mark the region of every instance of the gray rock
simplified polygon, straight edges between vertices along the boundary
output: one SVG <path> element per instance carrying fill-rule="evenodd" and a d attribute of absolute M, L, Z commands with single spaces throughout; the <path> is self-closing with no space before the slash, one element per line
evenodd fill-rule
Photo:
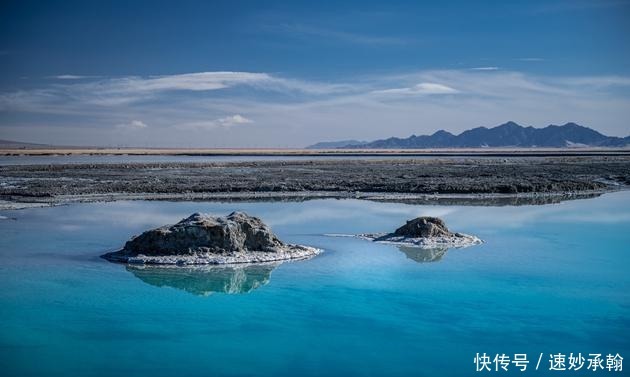
<path fill-rule="evenodd" d="M 425 217 L 420 217 L 407 221 L 406 224 L 396 229 L 394 233 L 396 236 L 413 237 L 415 238 L 420 237 L 442 237 L 453 236 L 454 234 L 449 231 L 443 220 L 433 217 L 423 216 Z"/>
<path fill-rule="evenodd" d="M 267 262 L 303 258 L 317 254 L 321 250 L 310 247 L 283 243 L 260 219 L 241 212 L 234 212 L 226 217 L 217 217 L 196 213 L 174 225 L 161 227 L 147 231 L 127 242 L 122 250 L 105 254 L 103 258 L 115 262 L 162 264 L 215 264 Z"/>
<path fill-rule="evenodd" d="M 392 244 L 430 249 L 455 248 L 460 248 L 482 243 L 482 240 L 474 236 L 450 231 L 446 226 L 443 220 L 435 217 L 419 217 L 408 221 L 405 225 L 401 226 L 392 233 L 362 234 L 358 237 L 377 242 L 388 243 Z"/>

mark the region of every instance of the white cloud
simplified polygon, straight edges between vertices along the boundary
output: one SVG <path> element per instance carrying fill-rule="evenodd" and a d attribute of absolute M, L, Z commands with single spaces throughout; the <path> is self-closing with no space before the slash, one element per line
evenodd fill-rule
<path fill-rule="evenodd" d="M 203 72 L 199 73 L 195 73 L 153 77 L 145 78 L 129 78 L 116 80 L 111 83 L 112 88 L 124 91 L 136 91 L 140 92 L 147 91 L 153 92 L 157 91 L 178 90 L 205 91 L 221 89 L 243 84 L 249 84 L 262 82 L 272 80 L 270 75 L 263 73 L 237 72 Z"/>
<path fill-rule="evenodd" d="M 378 90 L 371 92 L 374 94 L 384 94 L 386 95 L 391 94 L 414 95 L 446 94 L 458 93 L 459 91 L 449 86 L 437 83 L 427 82 L 423 82 L 410 87 L 396 88 L 390 89 Z"/>
<path fill-rule="evenodd" d="M 456 70 L 429 70 L 398 74 L 380 74 L 327 82 L 280 77 L 266 73 L 236 72 L 210 72 L 154 77 L 103 78 L 43 83 L 41 87 L 0 93 L 0 124 L 4 137 L 46 143 L 99 145 L 131 145 L 247 147 L 299 147 L 323 140 L 359 138 L 369 140 L 393 136 L 407 137 L 412 134 L 429 134 L 441 128 L 456 133 L 472 127 L 497 125 L 511 119 L 536 127 L 573 121 L 611 135 L 628 136 L 626 119 L 630 118 L 630 76 L 540 76 L 513 71 L 460 69 Z M 119 129 L 138 130 L 146 128 L 132 123 L 142 113 L 142 124 L 149 124 L 152 132 L 129 132 L 123 136 L 112 131 L 112 125 L 121 124 Z M 181 132 L 182 129 L 197 130 L 213 129 L 212 138 L 204 139 L 197 132 Z M 254 121 L 257 127 L 241 127 Z M 238 86 L 240 90 L 227 90 Z"/>
<path fill-rule="evenodd" d="M 267 91 L 289 93 L 293 92 L 314 95 L 321 95 L 348 92 L 356 89 L 353 85 L 346 84 L 317 82 L 283 78 L 264 73 L 248 72 L 235 72 L 220 71 L 216 72 L 205 72 L 145 77 L 135 76 L 112 78 L 102 78 L 95 76 L 63 75 L 50 77 L 68 82 L 56 84 L 44 89 L 31 90 L 30 93 L 42 93 L 64 99 L 64 102 L 74 101 L 101 106 L 110 106 L 123 105 L 142 101 L 151 100 L 175 91 L 186 92 L 212 92 L 240 86 L 246 86 L 256 91 Z"/>
<path fill-rule="evenodd" d="M 132 120 L 131 122 L 118 124 L 115 127 L 119 129 L 130 130 L 139 130 L 148 128 L 148 125 L 143 122 L 139 120 Z"/>
<path fill-rule="evenodd" d="M 236 115 L 227 116 L 208 121 L 198 121 L 183 123 L 177 125 L 178 128 L 189 129 L 207 129 L 222 128 L 226 129 L 231 128 L 237 125 L 253 123 L 253 121 L 239 114 L 234 114 Z"/>
<path fill-rule="evenodd" d="M 497 70 L 491 71 L 456 70 L 436 70 L 432 71 L 424 71 L 401 78 L 409 81 L 414 80 L 429 82 L 438 82 L 456 86 L 458 91 L 481 98 L 487 98 L 506 99 L 518 97 L 535 95 L 539 98 L 543 95 L 561 95 L 573 97 L 580 94 L 580 91 L 569 87 L 569 83 L 573 80 L 566 78 L 555 78 L 539 77 L 518 72 Z"/>
<path fill-rule="evenodd" d="M 166 92 L 175 91 L 204 92 L 220 90 L 242 85 L 255 85 L 262 86 L 266 82 L 272 81 L 271 76 L 264 73 L 238 72 L 201 72 L 195 73 L 163 76 L 141 77 L 129 77 L 105 79 L 71 85 L 59 86 L 54 89 L 77 100 L 97 105 L 108 106 L 124 104 L 156 98 Z"/>
<path fill-rule="evenodd" d="M 315 82 L 307 82 L 299 80 L 278 77 L 265 73 L 239 72 L 202 72 L 152 77 L 130 77 L 100 81 L 84 89 L 99 91 L 103 94 L 116 94 L 127 95 L 157 93 L 167 91 L 214 91 L 244 85 L 260 90 L 283 91 L 292 90 L 315 94 L 336 92 L 348 90 L 348 86 Z"/>
<path fill-rule="evenodd" d="M 225 127 L 230 127 L 235 125 L 242 124 L 252 123 L 252 120 L 249 119 L 244 117 L 239 114 L 229 116 L 217 119 L 216 122 L 219 125 Z"/>
<path fill-rule="evenodd" d="M 87 78 L 92 78 L 89 76 L 73 75 L 67 74 L 63 74 L 65 75 L 50 76 L 50 78 L 52 78 L 62 80 L 75 80 Z"/>
<path fill-rule="evenodd" d="M 499 70 L 499 67 L 493 66 L 485 66 L 483 67 L 477 67 L 471 68 L 472 70 L 483 71 L 494 71 Z"/>

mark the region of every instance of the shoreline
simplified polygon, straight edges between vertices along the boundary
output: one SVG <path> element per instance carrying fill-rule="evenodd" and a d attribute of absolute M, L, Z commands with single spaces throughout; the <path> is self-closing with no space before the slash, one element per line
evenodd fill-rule
<path fill-rule="evenodd" d="M 358 199 L 426 204 L 522 205 L 555 203 L 559 201 L 597 196 L 603 193 L 629 189 L 630 185 L 630 156 L 593 156 L 563 157 L 498 158 L 372 159 L 282 160 L 196 163 L 130 163 L 31 165 L 0 165 L 0 209 L 13 209 L 74 203 L 125 200 L 299 201 L 324 198 L 341 199 Z"/>
<path fill-rule="evenodd" d="M 381 156 L 385 158 L 390 157 L 482 157 L 551 157 L 608 156 L 630 156 L 630 148 L 583 147 L 575 148 L 514 148 L 510 147 L 482 148 L 447 148 L 405 149 L 343 149 L 243 148 L 101 148 L 79 147 L 47 147 L 45 148 L 0 148 L 0 156 L 10 157 L 31 156 L 125 156 L 182 156 L 223 157 L 227 156 L 240 157 L 258 157 L 262 156 L 277 157 L 376 157 Z"/>
<path fill-rule="evenodd" d="M 138 255 L 125 255 L 123 250 L 107 253 L 100 256 L 102 258 L 113 263 L 132 265 L 173 266 L 227 266 L 243 264 L 248 265 L 252 265 L 304 260 L 314 257 L 322 253 L 323 249 L 302 245 L 286 244 L 284 250 L 274 253 L 259 251 L 245 252 L 229 254 L 218 254 L 210 252 L 199 252 L 191 254 L 151 255 L 140 254 Z"/>
<path fill-rule="evenodd" d="M 620 189 L 598 190 L 593 190 L 578 192 L 531 193 L 509 194 L 421 194 L 365 192 L 361 193 L 325 191 L 317 192 L 281 192 L 275 193 L 253 192 L 223 193 L 199 193 L 195 194 L 179 193 L 168 194 L 150 193 L 131 194 L 127 193 L 72 195 L 64 195 L 48 198 L 40 198 L 34 197 L 29 200 L 6 200 L 0 199 L 0 210 L 16 210 L 48 207 L 87 203 L 103 203 L 121 201 L 184 201 L 243 202 L 298 202 L 312 200 L 334 199 L 339 200 L 365 200 L 379 202 L 388 202 L 406 204 L 433 205 L 508 206 L 535 205 L 556 204 L 564 201 L 595 198 L 605 194 L 629 190 L 625 187 Z"/>

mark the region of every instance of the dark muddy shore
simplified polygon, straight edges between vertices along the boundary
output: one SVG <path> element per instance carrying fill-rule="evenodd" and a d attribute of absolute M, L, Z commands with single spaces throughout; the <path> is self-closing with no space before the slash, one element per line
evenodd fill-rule
<path fill-rule="evenodd" d="M 472 196 L 500 202 L 508 198 L 538 198 L 532 203 L 522 200 L 522 204 L 534 204 L 576 197 L 591 196 L 598 193 L 626 188 L 630 183 L 630 157 L 622 156 L 565 157 L 418 159 L 273 161 L 197 163 L 108 164 L 0 166 L 0 199 L 9 202 L 36 202 L 53 204 L 65 201 L 85 201 L 127 199 L 212 200 L 285 199 L 302 200 L 314 197 L 364 197 L 368 199 L 424 202 L 438 200 L 444 203 L 457 202 L 457 197 Z M 513 199 L 506 202 L 515 204 Z"/>

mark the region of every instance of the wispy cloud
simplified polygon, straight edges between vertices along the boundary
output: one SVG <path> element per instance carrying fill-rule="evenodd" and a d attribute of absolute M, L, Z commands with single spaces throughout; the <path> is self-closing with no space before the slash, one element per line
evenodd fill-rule
<path fill-rule="evenodd" d="M 71 89 L 72 94 L 85 97 L 91 101 L 108 105 L 112 103 L 122 103 L 149 98 L 162 92 L 175 91 L 214 91 L 242 85 L 262 85 L 273 80 L 270 75 L 263 73 L 239 72 L 201 72 L 196 73 L 159 76 L 113 78 L 74 85 Z M 69 88 L 59 86 L 55 89 L 63 90 Z"/>
<path fill-rule="evenodd" d="M 499 70 L 499 67 L 493 66 L 485 66 L 483 67 L 477 67 L 471 68 L 471 70 L 484 71 L 494 71 Z"/>
<path fill-rule="evenodd" d="M 449 86 L 437 83 L 429 82 L 423 82 L 409 87 L 397 88 L 378 90 L 372 92 L 373 94 L 396 95 L 420 95 L 443 94 L 449 94 L 458 93 L 459 91 Z"/>
<path fill-rule="evenodd" d="M 47 94 L 52 94 L 69 97 L 76 100 L 99 105 L 108 106 L 148 100 L 166 92 L 210 92 L 224 90 L 241 86 L 245 86 L 256 91 L 285 92 L 293 92 L 317 95 L 344 92 L 353 89 L 346 85 L 333 83 L 311 82 L 274 76 L 266 73 L 244 72 L 201 72 L 197 73 L 142 77 L 135 76 L 118 78 L 105 78 L 71 84 L 59 84 L 46 89 Z M 88 78 L 83 76 L 65 75 L 66 79 L 75 78 Z"/>
<path fill-rule="evenodd" d="M 269 73 L 243 72 L 207 72 L 151 77 L 125 77 L 45 82 L 39 88 L 0 92 L 0 126 L 5 137 L 40 142 L 75 144 L 120 143 L 112 129 L 143 130 L 149 124 L 151 132 L 127 132 L 123 141 L 129 145 L 207 146 L 302 146 L 326 139 L 370 139 L 433 132 L 440 128 L 455 132 L 478 125 L 492 126 L 511 118 L 535 126 L 575 121 L 613 135 L 627 136 L 627 125 L 624 120 L 630 118 L 630 76 L 538 76 L 515 71 L 462 69 L 458 70 L 429 70 L 397 74 L 383 74 L 326 82 L 284 77 Z M 200 131 L 212 130 L 212 138 L 200 132 L 182 132 L 182 130 Z M 46 135 L 46 140 L 38 139 L 36 135 Z"/>
<path fill-rule="evenodd" d="M 136 78 L 122 79 L 114 82 L 114 87 L 123 91 L 157 91 L 178 90 L 205 91 L 222 89 L 238 85 L 259 83 L 271 80 L 271 76 L 265 73 L 237 72 L 202 72 L 200 73 L 195 73 L 153 77 L 145 78 Z"/>
<path fill-rule="evenodd" d="M 98 78 L 98 76 L 89 76 L 79 75 L 65 74 L 61 74 L 63 75 L 49 76 L 48 78 L 56 79 L 61 80 L 76 80 L 87 79 Z"/>
<path fill-rule="evenodd" d="M 213 120 L 205 121 L 199 121 L 183 123 L 177 125 L 178 128 L 187 129 L 196 129 L 200 130 L 207 129 L 223 128 L 225 129 L 240 125 L 248 124 L 253 122 L 252 120 L 243 116 L 239 114 L 222 117 Z"/>
<path fill-rule="evenodd" d="M 133 120 L 127 123 L 121 123 L 114 126 L 118 129 L 125 130 L 139 130 L 148 128 L 148 125 L 143 122 L 139 120 Z"/>

